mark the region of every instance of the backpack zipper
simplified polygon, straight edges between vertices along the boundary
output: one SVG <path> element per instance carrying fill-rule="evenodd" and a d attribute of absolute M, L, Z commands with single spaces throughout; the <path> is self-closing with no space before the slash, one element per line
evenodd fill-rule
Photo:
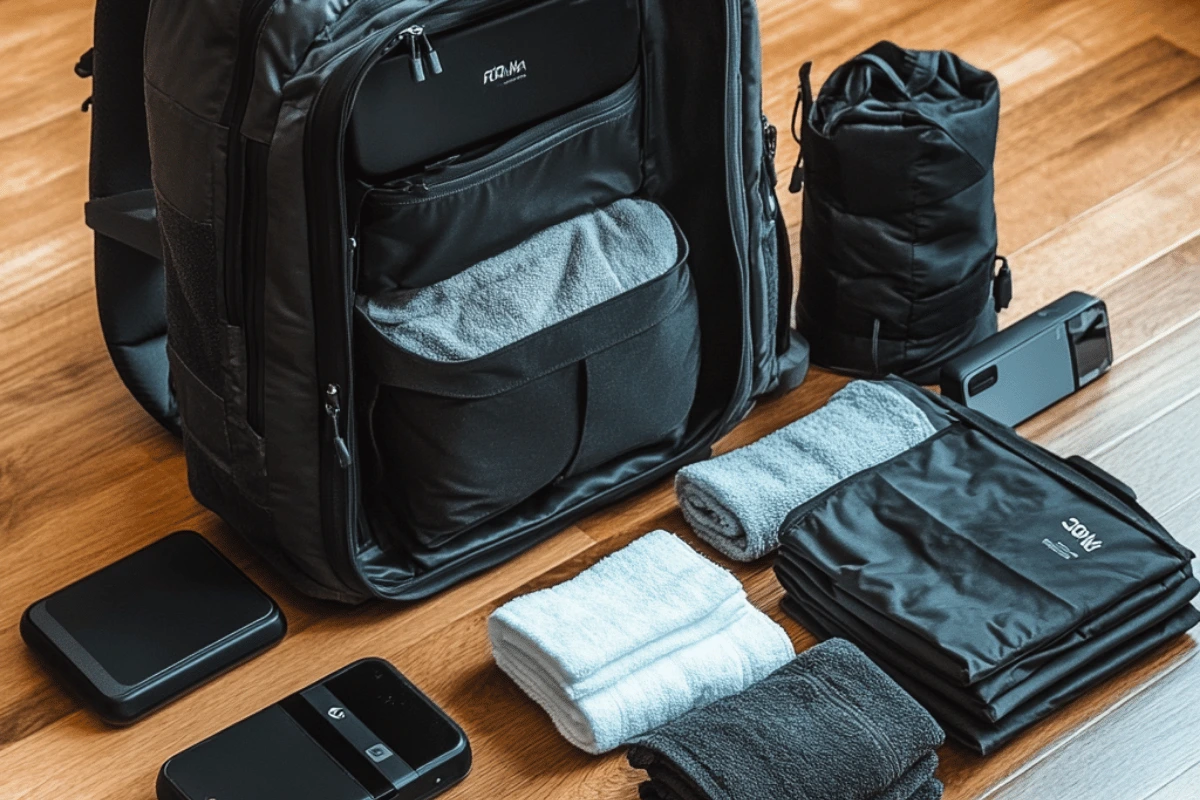
<path fill-rule="evenodd" d="M 272 4 L 272 0 L 247 0 L 241 7 L 238 45 L 230 91 L 222 115 L 222 123 L 228 128 L 226 223 L 224 263 L 224 287 L 226 322 L 242 329 L 245 344 L 247 425 L 262 434 L 262 349 L 261 336 L 262 256 L 265 251 L 261 218 L 266 146 L 246 139 L 240 134 L 253 79 L 253 59 L 263 23 Z"/>
<path fill-rule="evenodd" d="M 380 187 L 375 191 L 377 200 L 389 206 L 416 204 L 455 193 L 487 181 L 516 167 L 528 158 L 549 150 L 574 137 L 624 115 L 637 101 L 640 77 L 636 75 L 619 89 L 581 109 L 587 115 L 556 130 L 562 123 L 561 118 L 554 118 L 535 126 L 480 157 L 459 162 L 443 159 L 444 167 L 427 169 L 425 173 Z"/>
<path fill-rule="evenodd" d="M 423 26 L 413 25 L 400 32 L 398 44 L 407 42 L 409 51 L 410 67 L 414 81 L 419 83 L 426 80 L 425 64 L 427 60 L 431 74 L 436 75 L 443 73 L 440 59 Z"/>
<path fill-rule="evenodd" d="M 353 459 L 342 433 L 340 421 L 341 411 L 341 388 L 336 384 L 329 384 L 325 390 L 325 403 L 324 408 L 331 427 L 331 436 L 339 465 L 344 469 L 351 466 Z"/>
<path fill-rule="evenodd" d="M 734 234 L 734 250 L 740 277 L 743 338 L 741 364 L 735 396 L 723 420 L 722 430 L 728 430 L 735 414 L 747 403 L 753 380 L 752 374 L 754 367 L 752 322 L 748 297 L 750 283 L 749 260 L 747 251 L 749 207 L 744 179 L 743 162 L 744 153 L 741 141 L 743 119 L 738 81 L 741 74 L 741 3 L 737 0 L 725 0 L 727 41 L 725 57 L 726 103 L 726 196 L 731 227 Z M 735 132 L 731 138 L 729 131 Z"/>

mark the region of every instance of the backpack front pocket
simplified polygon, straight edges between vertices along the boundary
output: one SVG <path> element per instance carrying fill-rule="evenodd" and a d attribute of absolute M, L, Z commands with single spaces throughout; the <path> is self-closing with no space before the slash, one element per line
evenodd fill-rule
<path fill-rule="evenodd" d="M 639 192 L 642 182 L 641 78 L 637 75 L 610 95 L 539 124 L 481 155 L 462 157 L 431 166 L 417 174 L 370 189 L 363 202 L 358 235 L 360 249 L 358 291 L 365 295 L 393 289 L 427 287 L 520 243 L 542 229 Z"/>
<path fill-rule="evenodd" d="M 358 314 L 367 361 L 380 386 L 373 412 L 375 445 L 382 463 L 380 492 L 416 540 L 432 548 L 527 499 L 558 480 L 572 478 L 643 448 L 681 440 L 686 430 L 700 367 L 698 307 L 682 233 L 658 206 L 643 200 L 627 199 L 532 237 L 521 250 L 476 266 L 440 285 L 360 301 Z M 561 269 L 535 264 L 530 255 L 544 245 L 551 266 L 567 258 Z M 495 267 L 509 257 L 514 269 Z"/>

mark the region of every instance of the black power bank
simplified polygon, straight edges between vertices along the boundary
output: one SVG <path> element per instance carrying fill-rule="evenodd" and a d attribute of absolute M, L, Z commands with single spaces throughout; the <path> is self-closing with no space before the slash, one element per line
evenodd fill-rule
<path fill-rule="evenodd" d="M 32 604 L 21 618 L 20 631 L 27 644 L 62 683 L 106 722 L 125 726 L 278 642 L 285 634 L 286 622 L 278 605 L 199 534 L 184 530 L 172 534 Z"/>
<path fill-rule="evenodd" d="M 170 758 L 160 770 L 157 785 L 158 800 L 318 800 L 423 800 L 444 791 L 468 775 L 472 753 L 463 730 L 388 662 L 377 658 L 358 661 Z"/>
<path fill-rule="evenodd" d="M 503 3 L 503 9 L 444 28 L 413 26 L 399 36 L 391 53 L 373 67 L 363 79 L 352 111 L 349 128 L 350 154 L 362 175 L 372 177 L 409 173 L 613 92 L 631 78 L 639 64 L 641 23 L 637 0 L 544 0 L 526 5 Z"/>

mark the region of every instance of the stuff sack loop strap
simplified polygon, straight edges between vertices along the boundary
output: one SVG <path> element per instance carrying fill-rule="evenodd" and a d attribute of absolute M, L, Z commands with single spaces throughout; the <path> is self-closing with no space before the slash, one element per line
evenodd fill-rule
<path fill-rule="evenodd" d="M 1011 271 L 1008 260 L 1005 256 L 997 254 L 994 260 L 1001 265 L 993 279 L 993 292 L 994 308 L 997 313 L 1009 306 L 1013 296 L 1013 283 Z"/>
<path fill-rule="evenodd" d="M 811 78 L 812 61 L 803 63 L 799 71 L 799 84 L 791 122 L 791 133 L 799 148 L 796 161 L 789 184 L 789 192 L 795 194 L 802 190 L 804 182 L 804 172 L 802 130 L 803 125 L 809 118 L 813 102 Z M 797 128 L 798 115 L 802 110 L 803 116 L 800 129 Z"/>
<path fill-rule="evenodd" d="M 908 51 L 888 41 L 883 41 L 852 59 L 850 63 L 864 61 L 883 72 L 901 93 L 911 98 L 924 92 L 937 78 L 940 55 L 937 51 Z M 912 68 L 907 81 L 897 72 L 893 62 L 906 64 Z"/>
<path fill-rule="evenodd" d="M 881 57 L 875 54 L 867 52 L 859 55 L 853 61 L 865 62 L 869 65 L 874 67 L 881 72 L 891 81 L 898 91 L 907 96 L 911 96 L 911 91 L 908 84 L 895 70 L 891 64 Z"/>

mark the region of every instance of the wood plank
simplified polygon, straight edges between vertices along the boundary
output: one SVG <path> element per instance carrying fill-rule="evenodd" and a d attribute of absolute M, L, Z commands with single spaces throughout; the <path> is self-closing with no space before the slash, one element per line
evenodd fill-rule
<path fill-rule="evenodd" d="M 1118 477 L 1123 475 L 1154 476 L 1139 480 L 1136 489 L 1141 504 L 1153 514 L 1165 513 L 1178 498 L 1194 490 L 1197 476 L 1188 466 L 1194 464 L 1195 453 L 1200 452 L 1200 380 L 1196 380 L 1195 388 L 1187 399 L 1148 418 L 1127 433 L 1088 454 L 1088 458 Z M 1180 463 L 1179 453 L 1186 453 L 1186 459 Z"/>
<path fill-rule="evenodd" d="M 1036 44 L 1050 42 L 1042 52 L 1042 69 L 1024 69 L 1006 76 L 1001 72 L 1002 106 L 1010 110 L 1054 86 L 1095 68 L 1101 61 L 1155 34 L 1147 12 L 1122 0 L 1112 2 L 994 3 L 888 3 L 871 14 L 862 14 L 857 4 L 793 4 L 778 0 L 759 4 L 764 23 L 764 111 L 780 129 L 781 144 L 776 167 L 785 180 L 797 155 L 787 131 L 795 95 L 796 71 L 803 60 L 814 60 L 814 87 L 818 87 L 835 67 L 884 37 L 907 46 L 954 50 L 970 62 L 987 69 L 998 68 L 1025 53 Z M 799 196 L 782 192 L 781 202 L 785 218 L 797 222 L 801 215 Z M 1001 130 L 1001 146 L 1007 131 Z"/>
<path fill-rule="evenodd" d="M 301 598 L 276 580 L 262 583 L 281 602 L 289 621 L 289 635 L 281 645 L 254 661 L 255 666 L 267 662 L 258 679 L 242 676 L 242 669 L 193 693 L 171 707 L 199 705 L 193 712 L 206 718 L 211 714 L 222 713 L 226 722 L 213 725 L 211 733 L 245 715 L 246 708 L 271 703 L 292 689 L 277 689 L 269 664 L 276 659 L 304 667 L 313 647 L 324 652 L 323 660 L 344 663 L 346 648 L 335 646 L 334 641 L 345 641 L 354 636 L 382 637 L 395 647 L 416 645 L 452 625 L 458 618 L 485 603 L 494 603 L 497 596 L 509 596 L 519 587 L 595 545 L 593 541 L 577 529 L 572 528 L 502 567 L 466 582 L 434 598 L 399 609 L 381 603 L 352 608 Z M 106 731 L 104 726 L 74 704 L 59 703 L 55 710 L 71 712 L 55 716 L 38 709 L 38 724 L 30 724 L 27 708 L 7 700 L 0 707 L 0 730 L 20 737 L 0 738 L 0 755 L 7 764 L 22 761 L 20 754 L 30 741 L 68 741 L 79 725 Z M 35 746 L 35 761 L 26 766 L 39 768 L 27 772 L 23 779 L 52 780 L 56 771 L 50 763 L 37 759 Z M 36 671 L 36 664 L 27 652 L 18 651 L 13 661 Z M 316 666 L 308 679 L 301 679 L 299 686 L 337 668 Z M 9 790 L 17 788 L 0 774 L 0 797 L 10 797 Z M 237 558 L 251 574 L 264 573 L 261 564 Z M 112 747 L 138 746 L 112 733 Z M 152 738 L 156 725 L 139 725 Z M 130 749 L 126 757 L 144 760 Z M 226 553 L 228 541 L 217 540 Z M 242 689 L 255 689 L 248 698 Z M 165 751 L 159 763 L 171 754 Z M 42 687 L 41 694 L 52 693 Z M 20 787 L 32 791 L 36 786 Z"/>
<path fill-rule="evenodd" d="M 1169 782 L 1149 796 L 1149 800 L 1193 800 L 1200 795 L 1200 762 L 1196 762 L 1180 775 L 1173 777 Z"/>
<path fill-rule="evenodd" d="M 1043 441 L 1050 448 L 1063 455 L 1096 453 L 1111 441 L 1127 435 L 1146 422 L 1149 417 L 1187 401 L 1197 389 L 1197 378 L 1183 366 L 1189 355 L 1187 348 L 1200 346 L 1200 321 L 1194 321 L 1169 334 L 1148 351 L 1139 352 L 1108 374 L 1043 414 L 1046 419 L 1035 419 L 1020 428 L 1023 434 Z"/>
<path fill-rule="evenodd" d="M 733 568 L 755 603 L 785 625 L 799 648 L 813 639 L 778 610 L 780 589 L 766 562 L 732 566 L 690 535 L 675 506 L 670 480 L 590 518 L 530 553 L 431 600 L 401 609 L 377 604 L 351 610 L 305 599 L 290 590 L 217 520 L 187 495 L 179 448 L 145 417 L 118 382 L 99 338 L 91 282 L 90 236 L 82 225 L 88 117 L 75 111 L 90 89 L 70 69 L 91 38 L 91 0 L 0 0 L 0 56 L 19 67 L 0 76 L 0 384 L 0 562 L 7 566 L 0 596 L 0 673 L 9 678 L 0 705 L 0 798 L 80 794 L 79 775 L 87 776 L 86 797 L 149 797 L 157 764 L 171 753 L 361 654 L 389 656 L 467 726 L 478 756 L 475 774 L 450 797 L 632 798 L 637 777 L 619 754 L 594 759 L 569 749 L 537 709 L 491 664 L 483 628 L 488 611 L 514 594 L 557 583 L 654 526 L 677 531 L 702 552 Z M 1016 252 L 1018 303 L 1009 320 L 1074 286 L 1101 290 L 1111 308 L 1120 363 L 1106 380 L 1039 419 L 1028 431 L 1040 441 L 1089 448 L 1140 487 L 1147 485 L 1165 524 L 1187 543 L 1200 542 L 1200 491 L 1187 483 L 1180 441 L 1190 441 L 1197 401 L 1188 397 L 1200 322 L 1199 239 L 1154 259 L 1198 231 L 1196 205 L 1196 57 L 1200 52 L 1200 12 L 1172 0 L 906 0 L 872 5 L 856 0 L 763 0 L 766 111 L 784 132 L 778 166 L 788 170 L 796 153 L 785 135 L 799 61 L 815 57 L 818 77 L 882 37 L 919 47 L 948 47 L 1001 77 L 1005 108 L 998 199 L 1004 243 Z M 199 529 L 281 601 L 293 625 L 283 645 L 129 730 L 107 730 L 51 684 L 19 642 L 14 623 L 27 602 L 179 526 Z M 1140 705 L 1135 693 L 1189 654 L 1181 642 L 1099 689 L 992 759 L 975 759 L 948 748 L 942 773 L 951 798 L 974 797 L 1032 759 L 1043 758 L 1073 734 L 1101 735 L 1108 724 L 1131 731 L 1127 749 L 1156 764 L 1122 715 Z M 801 390 L 763 404 L 715 449 L 739 447 L 820 406 L 846 379 L 816 370 Z M 1088 787 L 1086 797 L 1105 797 L 1105 774 L 1098 763 Z M 784 199 L 787 218 L 798 222 L 798 197 Z M 1171 440 L 1171 424 L 1186 421 L 1183 438 Z"/>
<path fill-rule="evenodd" d="M 1017 250 L 1177 160 L 1200 149 L 1200 130 L 1195 122 L 1200 116 L 1200 81 L 1193 80 L 1127 115 L 1045 158 L 1027 160 L 1006 135 L 1011 130 L 1006 120 L 1000 151 L 1013 154 L 1007 165 L 1014 173 L 997 172 L 996 200 L 999 232 L 1003 251 Z M 1085 75 L 1103 81 L 1103 75 L 1092 70 Z M 1046 147 L 1033 150 L 1034 155 L 1046 152 Z M 1042 104 L 1040 99 L 1029 106 Z"/>
<path fill-rule="evenodd" d="M 1200 73 L 1199 58 L 1155 36 L 1096 66 L 1077 78 L 1061 83 L 1029 102 L 1003 111 L 1001 116 L 1002 146 L 998 148 L 995 167 L 998 183 L 1009 179 L 1039 163 L 1044 157 L 1061 151 L 1102 131 L 1117 121 L 1137 113 L 1147 106 L 1195 81 Z"/>
<path fill-rule="evenodd" d="M 1011 253 L 1016 290 L 1013 304 L 1006 313 L 1006 318 L 1015 319 L 1033 311 L 1074 288 L 1082 286 L 1099 286 L 1174 249 L 1200 231 L 1200 154 L 1193 154 L 1173 163 L 1075 218 L 1067 224 Z M 1034 280 L 1022 282 L 1023 275 L 1037 276 Z"/>
<path fill-rule="evenodd" d="M 92 8 L 82 3 L 56 3 L 51 0 L 37 0 L 18 12 L 23 18 L 36 20 L 36 26 L 14 24 L 6 16 L 6 24 L 0 28 L 0 59 L 7 64 L 20 64 L 22 68 L 5 70 L 0 76 L 0 96 L 5 99 L 4 113 L 0 115 L 0 139 L 33 129 L 67 111 L 79 112 L 82 101 L 91 93 L 90 83 L 75 76 L 73 69 L 80 55 L 92 45 Z"/>
<path fill-rule="evenodd" d="M 1200 488 L 1195 488 L 1192 493 L 1175 504 L 1167 510 L 1157 515 L 1160 522 L 1176 539 L 1192 550 L 1200 553 Z"/>

